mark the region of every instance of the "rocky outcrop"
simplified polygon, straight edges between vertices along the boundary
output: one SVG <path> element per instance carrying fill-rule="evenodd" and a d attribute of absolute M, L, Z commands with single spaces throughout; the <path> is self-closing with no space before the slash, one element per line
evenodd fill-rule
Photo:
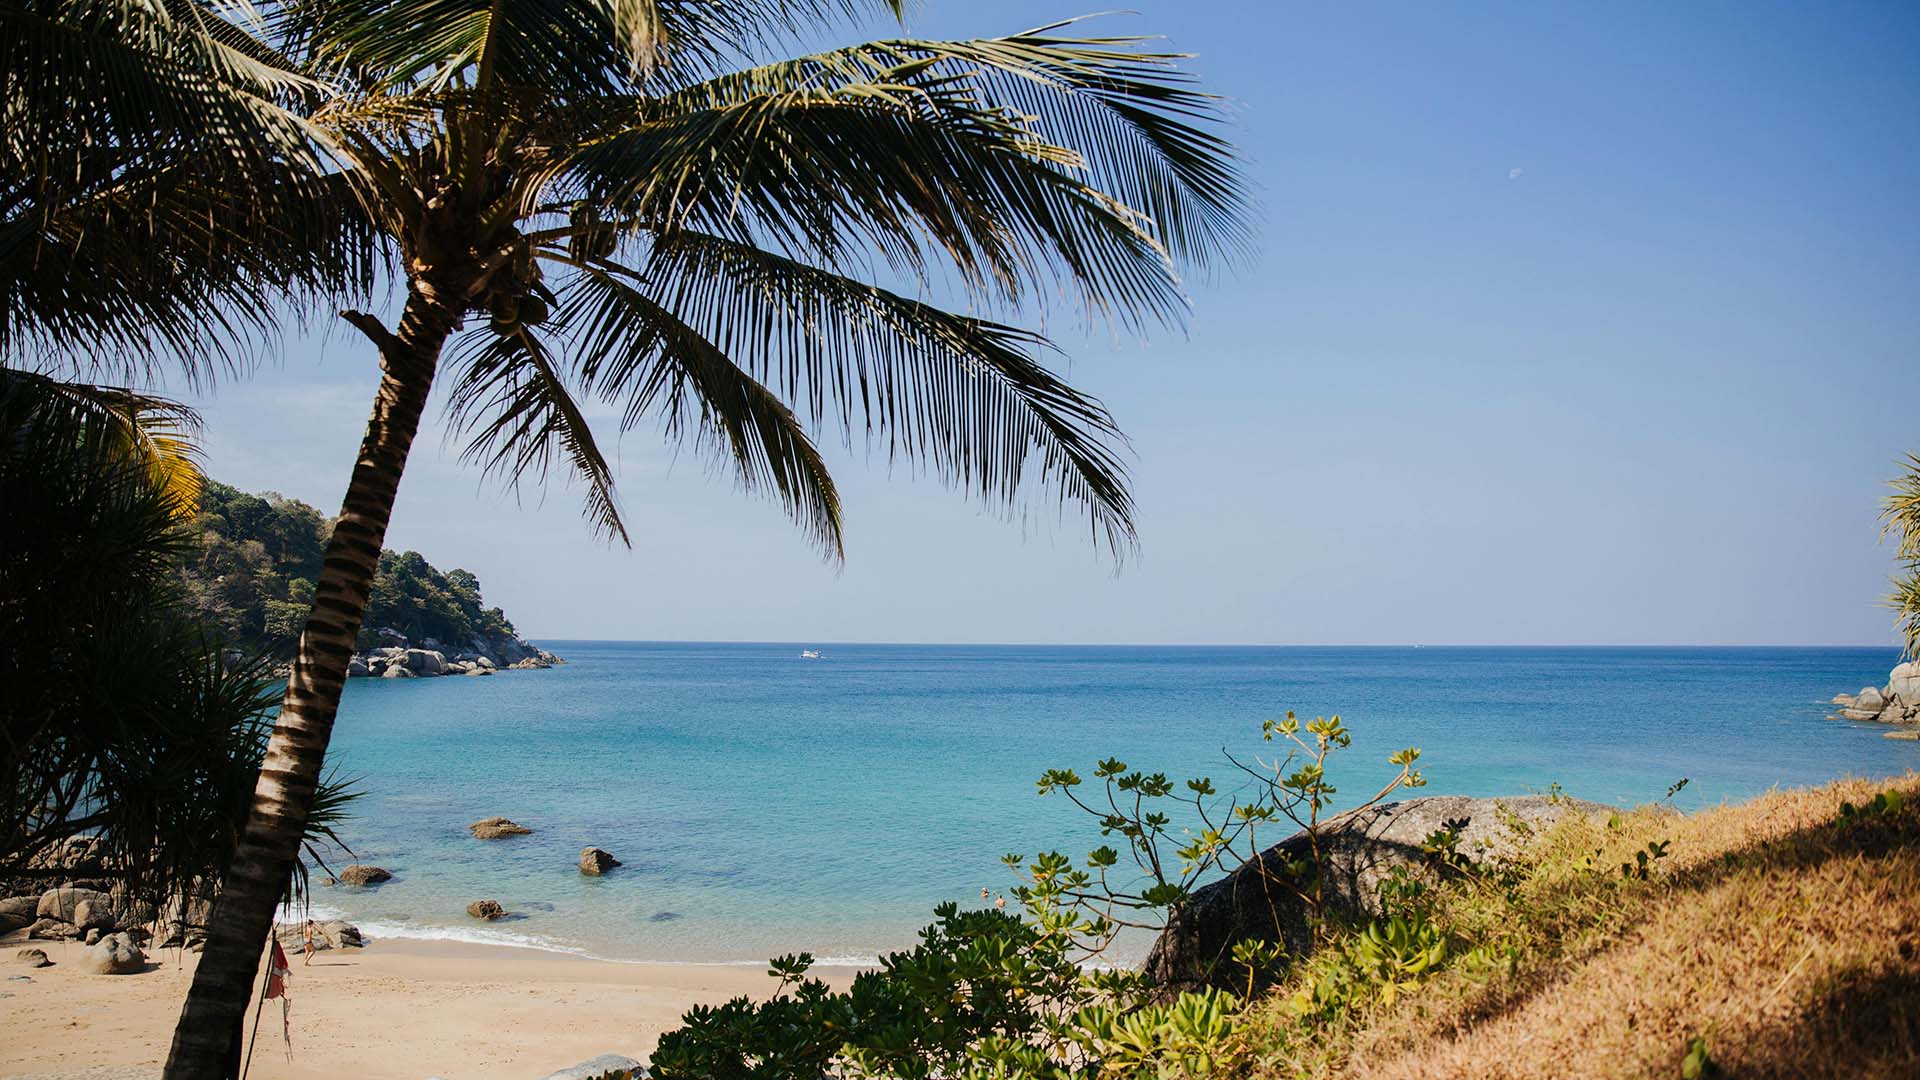
<path fill-rule="evenodd" d="M 1511 798 L 1424 797 L 1386 804 L 1329 819 L 1320 829 L 1324 901 L 1330 915 L 1342 918 L 1365 918 L 1379 914 L 1378 886 L 1396 866 L 1424 867 L 1423 841 L 1444 828 L 1459 827 L 1458 853 L 1477 863 L 1514 854 L 1527 837 L 1567 815 L 1604 812 L 1605 806 L 1562 798 L 1528 796 Z M 1222 879 L 1195 890 L 1152 947 L 1143 969 L 1154 982 L 1174 990 L 1208 984 L 1244 987 L 1246 972 L 1231 960 L 1233 945 L 1247 938 L 1281 942 L 1296 956 L 1311 950 L 1313 936 L 1306 905 L 1289 885 L 1289 866 L 1311 859 L 1310 837 L 1303 831 L 1272 847 Z"/>
<path fill-rule="evenodd" d="M 500 919 L 507 914 L 503 906 L 495 900 L 489 899 L 483 899 L 471 902 L 466 909 L 469 916 L 490 921 Z"/>
<path fill-rule="evenodd" d="M 582 850 L 579 862 L 579 870 L 583 875 L 599 876 L 622 863 L 605 850 L 590 846 Z"/>
<path fill-rule="evenodd" d="M 1906 662 L 1892 669 L 1888 684 L 1884 687 L 1864 687 L 1856 694 L 1838 694 L 1830 702 L 1837 707 L 1837 717 L 1852 720 L 1909 725 L 1920 724 L 1920 662 Z M 1898 733 L 1889 733 L 1889 737 L 1906 737 Z"/>
<path fill-rule="evenodd" d="M 469 642 L 462 646 L 449 647 L 431 637 L 416 645 L 396 631 L 385 629 L 378 632 L 383 644 L 351 658 L 348 673 L 350 677 L 408 678 L 459 675 L 490 675 L 501 669 L 523 670 L 548 668 L 565 663 L 563 659 L 524 640 L 507 635 Z"/>
<path fill-rule="evenodd" d="M 127 933 L 113 933 L 105 936 L 82 952 L 78 961 L 80 970 L 93 974 L 113 975 L 139 973 L 146 969 L 146 955 Z"/>
<path fill-rule="evenodd" d="M 390 872 L 377 866 L 361 864 L 351 864 L 344 867 L 337 877 L 341 883 L 354 886 L 362 886 L 378 884 L 391 880 L 392 876 Z"/>
<path fill-rule="evenodd" d="M 472 823 L 468 827 L 474 838 L 484 840 L 500 839 L 512 836 L 532 834 L 534 830 L 503 817 L 491 817 Z"/>

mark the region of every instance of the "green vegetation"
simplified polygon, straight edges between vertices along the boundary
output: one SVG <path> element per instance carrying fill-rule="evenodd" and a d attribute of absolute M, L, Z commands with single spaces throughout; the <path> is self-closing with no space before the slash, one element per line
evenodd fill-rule
<path fill-rule="evenodd" d="M 214 481 L 206 485 L 193 520 L 185 573 L 187 595 L 204 620 L 237 648 L 283 660 L 291 655 L 311 603 L 331 522 L 310 505 L 269 492 L 255 497 Z M 379 630 L 394 629 L 416 644 L 432 638 L 452 649 L 514 636 L 514 627 L 499 608 L 484 607 L 478 579 L 467 570 L 438 571 L 417 552 L 382 551 L 359 643 L 362 650 L 379 644 Z"/>
<path fill-rule="evenodd" d="M 171 898 L 204 894 L 232 862 L 271 728 L 276 685 L 262 660 L 226 661 L 227 643 L 208 632 L 182 594 L 180 563 L 193 544 L 179 523 L 196 485 L 178 475 L 183 465 L 167 432 L 193 427 L 195 417 L 181 407 L 103 388 L 69 385 L 9 372 L 0 378 L 0 499 L 9 523 L 0 533 L 0 809 L 0 877 L 28 875 L 61 865 L 70 840 L 90 837 L 88 861 L 103 865 L 130 896 L 158 905 Z M 339 784 L 323 784 L 308 822 L 308 841 L 327 837 L 348 796 Z"/>
<path fill-rule="evenodd" d="M 1376 917 L 1335 917 L 1318 907 L 1314 865 L 1285 868 L 1314 928 L 1304 948 L 1247 940 L 1233 954 L 1247 968 L 1248 990 L 1165 993 L 1138 972 L 1080 966 L 1107 945 L 1117 924 L 1157 925 L 1189 899 L 1187 870 L 1238 844 L 1224 824 L 1298 815 L 1310 833 L 1334 792 L 1325 768 L 1330 752 L 1347 744 L 1344 726 L 1328 720 L 1268 724 L 1267 737 L 1306 734 L 1288 760 L 1253 771 L 1252 793 L 1214 805 L 1210 781 L 1189 781 L 1182 796 L 1166 778 L 1103 761 L 1104 806 L 1085 807 L 1135 854 L 1130 886 L 1108 886 L 1121 860 L 1111 848 L 1098 848 L 1081 867 L 1053 852 L 1023 867 L 1022 914 L 942 906 L 916 949 L 888 957 L 841 993 L 807 977 L 808 956 L 773 961 L 774 998 L 692 1009 L 683 1028 L 664 1035 L 653 1061 L 655 1076 L 814 1080 L 832 1077 L 1084 1080 L 1094 1077 L 1242 1077 L 1264 1080 L 1375 1076 L 1524 1079 L 1539 1076 L 1912 1076 L 1920 1066 L 1920 1034 L 1910 1010 L 1920 979 L 1920 950 L 1905 947 L 1920 921 L 1920 820 L 1910 806 L 1920 775 L 1877 792 L 1857 780 L 1682 817 L 1658 804 L 1619 814 L 1570 814 L 1539 830 L 1508 813 L 1502 824 L 1512 842 L 1475 861 L 1460 850 L 1462 825 L 1450 821 L 1380 881 Z M 1049 770 L 1040 787 L 1079 799 L 1071 771 Z M 1182 832 L 1168 810 L 1184 804 L 1202 828 Z M 1408 751 L 1390 791 L 1417 780 Z"/>
<path fill-rule="evenodd" d="M 1896 492 L 1886 498 L 1883 507 L 1883 536 L 1890 535 L 1896 539 L 1896 557 L 1901 564 L 1901 571 L 1894 579 L 1894 592 L 1887 598 L 1888 605 L 1894 609 L 1907 656 L 1920 661 L 1920 455 L 1909 454 L 1905 473 L 1891 483 Z"/>

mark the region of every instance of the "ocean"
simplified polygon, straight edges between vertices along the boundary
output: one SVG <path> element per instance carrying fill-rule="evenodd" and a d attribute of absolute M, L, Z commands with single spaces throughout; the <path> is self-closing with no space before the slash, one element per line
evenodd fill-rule
<path fill-rule="evenodd" d="M 1259 725 L 1286 712 L 1342 715 L 1355 734 L 1330 771 L 1349 807 L 1393 773 L 1385 757 L 1403 746 L 1420 746 L 1428 794 L 1504 795 L 1559 787 L 1577 797 L 1626 806 L 1658 800 L 1685 777 L 1676 805 L 1687 810 L 1850 775 L 1882 776 L 1920 767 L 1920 743 L 1882 739 L 1879 725 L 1825 719 L 1831 695 L 1883 683 L 1896 651 L 1862 648 L 1093 647 L 540 642 L 570 661 L 563 667 L 478 678 L 350 681 L 329 760 L 365 792 L 342 833 L 356 860 L 388 868 L 394 880 L 369 888 L 315 885 L 312 911 L 356 920 L 369 936 L 499 942 L 619 960 L 755 964 L 785 952 L 810 951 L 824 963 L 859 963 L 912 943 L 937 903 L 1003 892 L 1016 882 L 999 857 L 1055 849 L 1079 856 L 1102 842 L 1095 822 L 1058 797 L 1036 798 L 1033 781 L 1047 767 L 1072 767 L 1089 779 L 1096 760 L 1116 756 L 1135 768 L 1232 784 L 1226 755 L 1271 755 Z M 534 828 L 533 836 L 475 841 L 464 826 L 498 814 Z M 624 864 L 600 879 L 576 871 L 585 845 L 604 847 Z M 498 899 L 513 917 L 485 924 L 464 914 L 468 901 Z"/>

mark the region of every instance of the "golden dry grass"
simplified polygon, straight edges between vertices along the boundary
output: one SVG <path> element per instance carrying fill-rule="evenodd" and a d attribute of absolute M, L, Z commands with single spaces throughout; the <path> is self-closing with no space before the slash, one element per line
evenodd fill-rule
<path fill-rule="evenodd" d="M 1284 985 L 1258 1014 L 1267 1046 L 1255 1075 L 1439 1078 L 1680 1077 L 1689 1039 L 1702 1035 L 1724 1076 L 1920 1078 L 1920 774 L 1889 781 L 1848 781 L 1685 816 L 1654 810 L 1564 824 L 1536 840 L 1503 880 L 1473 883 L 1444 895 L 1432 917 L 1463 945 L 1488 944 L 1510 960 L 1494 974 L 1460 963 L 1392 1004 L 1361 1006 L 1333 1024 L 1307 1024 L 1288 1011 Z M 1842 800 L 1864 803 L 1888 788 L 1902 792 L 1908 804 L 1897 813 L 1836 822 Z M 1622 879 L 1618 864 L 1656 840 L 1672 840 L 1647 881 Z"/>

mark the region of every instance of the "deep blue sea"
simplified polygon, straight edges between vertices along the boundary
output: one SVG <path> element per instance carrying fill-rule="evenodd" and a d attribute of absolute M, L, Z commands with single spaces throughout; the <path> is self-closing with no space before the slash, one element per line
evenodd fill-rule
<path fill-rule="evenodd" d="M 821 660 L 801 659 L 802 645 L 542 641 L 571 662 L 557 669 L 475 678 L 351 681 L 329 756 L 366 791 L 343 835 L 359 859 L 392 870 L 395 880 L 375 888 L 317 887 L 316 911 L 341 911 L 373 935 L 503 941 L 632 961 L 753 962 L 794 950 L 848 963 L 912 943 L 936 903 L 1011 887 L 1001 854 L 1055 848 L 1078 855 L 1101 843 L 1094 824 L 1057 797 L 1036 798 L 1032 782 L 1044 768 L 1070 765 L 1087 777 L 1095 760 L 1112 755 L 1144 770 L 1229 779 L 1223 750 L 1261 754 L 1260 722 L 1285 713 L 1343 715 L 1356 738 L 1332 770 L 1343 791 L 1358 797 L 1392 773 L 1384 758 L 1403 746 L 1420 746 L 1430 794 L 1510 795 L 1558 784 L 1578 797 L 1625 805 L 1657 800 L 1681 777 L 1691 781 L 1675 802 L 1687 809 L 1849 775 L 1889 775 L 1920 767 L 1920 743 L 1882 739 L 1878 725 L 1824 719 L 1832 694 L 1885 683 L 1894 649 L 824 646 Z M 501 814 L 538 830 L 515 840 L 476 842 L 464 825 Z M 607 848 L 625 864 L 598 880 L 576 872 L 581 847 Z M 485 925 L 464 915 L 467 902 L 496 898 L 517 917 Z"/>

